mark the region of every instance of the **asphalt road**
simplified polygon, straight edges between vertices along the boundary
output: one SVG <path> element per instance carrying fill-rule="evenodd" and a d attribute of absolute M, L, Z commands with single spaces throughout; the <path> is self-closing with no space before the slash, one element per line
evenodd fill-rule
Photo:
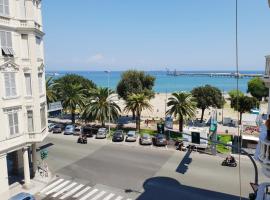
<path fill-rule="evenodd" d="M 99 185 L 110 188 L 120 190 L 124 193 L 128 193 L 132 199 L 138 199 L 142 200 L 147 199 L 225 199 L 239 199 L 240 184 L 239 183 L 239 168 L 222 167 L 220 164 L 222 160 L 221 157 L 202 154 L 195 152 L 183 152 L 168 150 L 164 148 L 155 148 L 125 145 L 121 144 L 113 144 L 105 140 L 100 140 L 90 139 L 87 145 L 76 144 L 76 137 L 72 136 L 53 135 L 48 137 L 40 146 L 43 148 L 47 147 L 49 151 L 48 163 L 52 172 L 60 177 L 75 180 L 93 187 Z M 241 192 L 243 197 L 248 197 L 248 194 L 252 191 L 249 183 L 253 181 L 254 175 L 253 169 L 250 162 L 246 157 L 241 160 Z"/>

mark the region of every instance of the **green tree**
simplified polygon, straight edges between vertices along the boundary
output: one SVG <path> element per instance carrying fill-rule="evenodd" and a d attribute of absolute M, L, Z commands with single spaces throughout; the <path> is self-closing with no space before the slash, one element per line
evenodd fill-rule
<path fill-rule="evenodd" d="M 135 111 L 136 115 L 136 128 L 139 132 L 140 130 L 140 122 L 141 112 L 144 110 L 149 109 L 147 110 L 152 110 L 152 106 L 149 101 L 150 99 L 150 97 L 144 94 L 133 94 L 129 95 L 126 101 L 126 106 L 124 109 L 125 112 Z"/>
<path fill-rule="evenodd" d="M 233 90 L 232 90 L 228 92 L 229 96 L 231 97 L 229 98 L 231 103 L 231 108 L 232 106 L 232 99 L 236 98 L 237 96 L 242 97 L 240 96 L 244 96 L 244 93 L 239 90 L 235 90 L 237 89 Z"/>
<path fill-rule="evenodd" d="M 168 99 L 167 107 L 168 105 L 169 109 L 167 112 L 167 114 L 173 115 L 174 117 L 178 117 L 179 121 L 179 131 L 181 132 L 183 131 L 183 127 L 184 121 L 186 118 L 190 118 L 194 117 L 196 109 L 196 103 L 193 97 L 190 93 L 182 92 L 176 92 L 178 93 L 174 93 L 171 95 L 173 96 Z"/>
<path fill-rule="evenodd" d="M 242 122 L 242 114 L 246 112 L 250 112 L 251 109 L 257 106 L 258 102 L 258 100 L 254 97 L 243 96 L 239 96 L 238 98 L 236 97 L 231 100 L 231 107 L 235 110 L 239 112 L 240 116 L 239 124 L 243 123 Z"/>
<path fill-rule="evenodd" d="M 88 100 L 83 110 L 82 118 L 89 121 L 96 120 L 100 121 L 103 127 L 105 126 L 105 121 L 108 121 L 109 118 L 112 122 L 119 118 L 119 114 L 121 111 L 120 107 L 112 100 L 112 94 L 114 94 L 114 91 L 110 89 L 106 88 L 98 88 L 91 91 L 90 90 L 91 96 Z"/>
<path fill-rule="evenodd" d="M 121 78 L 117 86 L 117 92 L 119 96 L 125 100 L 127 100 L 129 95 L 134 94 L 145 94 L 145 95 L 150 97 L 154 97 L 154 93 L 153 89 L 155 81 L 155 77 L 149 75 L 142 71 L 132 70 L 128 70 L 121 75 Z M 132 111 L 133 115 L 133 119 L 135 117 L 135 113 L 136 112 Z"/>
<path fill-rule="evenodd" d="M 248 83 L 248 87 L 247 92 L 251 94 L 252 96 L 256 98 L 260 101 L 261 101 L 263 97 L 267 97 L 269 92 L 268 89 L 265 85 L 263 81 L 258 77 L 254 78 L 252 78 Z"/>
<path fill-rule="evenodd" d="M 84 90 L 85 95 L 87 96 L 89 95 L 88 92 L 92 90 L 90 89 L 96 88 L 96 84 L 90 80 L 79 75 L 75 74 L 67 74 L 55 80 L 56 83 L 60 85 L 68 83 L 68 84 L 75 85 L 81 85 L 81 86 Z M 57 95 L 58 97 L 60 96 L 58 95 Z"/>
<path fill-rule="evenodd" d="M 46 78 L 46 97 L 47 103 L 50 103 L 56 101 L 57 99 L 55 88 L 58 84 L 54 82 L 54 81 L 53 77 L 50 77 Z"/>
<path fill-rule="evenodd" d="M 75 114 L 77 107 L 83 108 L 81 107 L 83 107 L 86 96 L 86 90 L 81 86 L 83 85 L 76 83 L 77 84 L 73 84 L 68 82 L 58 82 L 56 89 L 59 100 L 61 100 L 63 107 L 63 108 L 71 113 L 71 117 L 72 123 L 75 123 Z"/>
<path fill-rule="evenodd" d="M 201 86 L 193 89 L 192 91 L 192 95 L 194 96 L 197 103 L 197 107 L 201 109 L 202 110 L 201 119 L 200 121 L 202 122 L 203 120 L 205 110 L 210 107 L 219 108 L 221 108 L 224 104 L 225 102 L 221 91 L 217 88 L 210 85 L 204 85 L 206 86 Z"/>

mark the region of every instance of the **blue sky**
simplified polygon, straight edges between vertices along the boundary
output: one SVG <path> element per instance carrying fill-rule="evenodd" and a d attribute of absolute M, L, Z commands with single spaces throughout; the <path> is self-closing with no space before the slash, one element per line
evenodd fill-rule
<path fill-rule="evenodd" d="M 172 69 L 185 70 L 235 70 L 235 23 L 234 18 L 235 0 L 78 0 L 74 1 L 68 0 L 45 0 L 43 4 L 43 19 L 45 34 L 45 57 L 48 70 L 122 70 L 132 68 L 148 70 L 163 70 L 167 67 Z M 266 0 L 239 0 L 239 56 L 240 70 L 264 70 L 264 56 L 270 53 L 270 10 Z"/>

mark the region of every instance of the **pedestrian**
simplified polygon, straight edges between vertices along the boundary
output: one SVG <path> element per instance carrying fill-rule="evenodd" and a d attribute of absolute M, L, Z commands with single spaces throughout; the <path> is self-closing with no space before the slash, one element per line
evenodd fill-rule
<path fill-rule="evenodd" d="M 267 121 L 266 119 L 265 125 L 267 129 L 267 139 L 270 140 L 270 116 L 269 114 Z"/>

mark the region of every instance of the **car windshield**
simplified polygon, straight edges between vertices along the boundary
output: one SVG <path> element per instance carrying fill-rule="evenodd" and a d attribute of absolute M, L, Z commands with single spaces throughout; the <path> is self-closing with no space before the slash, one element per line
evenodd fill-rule
<path fill-rule="evenodd" d="M 135 136 L 135 133 L 128 133 L 128 136 L 132 137 Z"/>
<path fill-rule="evenodd" d="M 163 139 L 164 137 L 164 135 L 157 135 L 158 140 L 159 139 Z"/>
<path fill-rule="evenodd" d="M 145 139 L 148 139 L 150 136 L 147 134 L 146 134 L 142 136 L 144 140 Z"/>

